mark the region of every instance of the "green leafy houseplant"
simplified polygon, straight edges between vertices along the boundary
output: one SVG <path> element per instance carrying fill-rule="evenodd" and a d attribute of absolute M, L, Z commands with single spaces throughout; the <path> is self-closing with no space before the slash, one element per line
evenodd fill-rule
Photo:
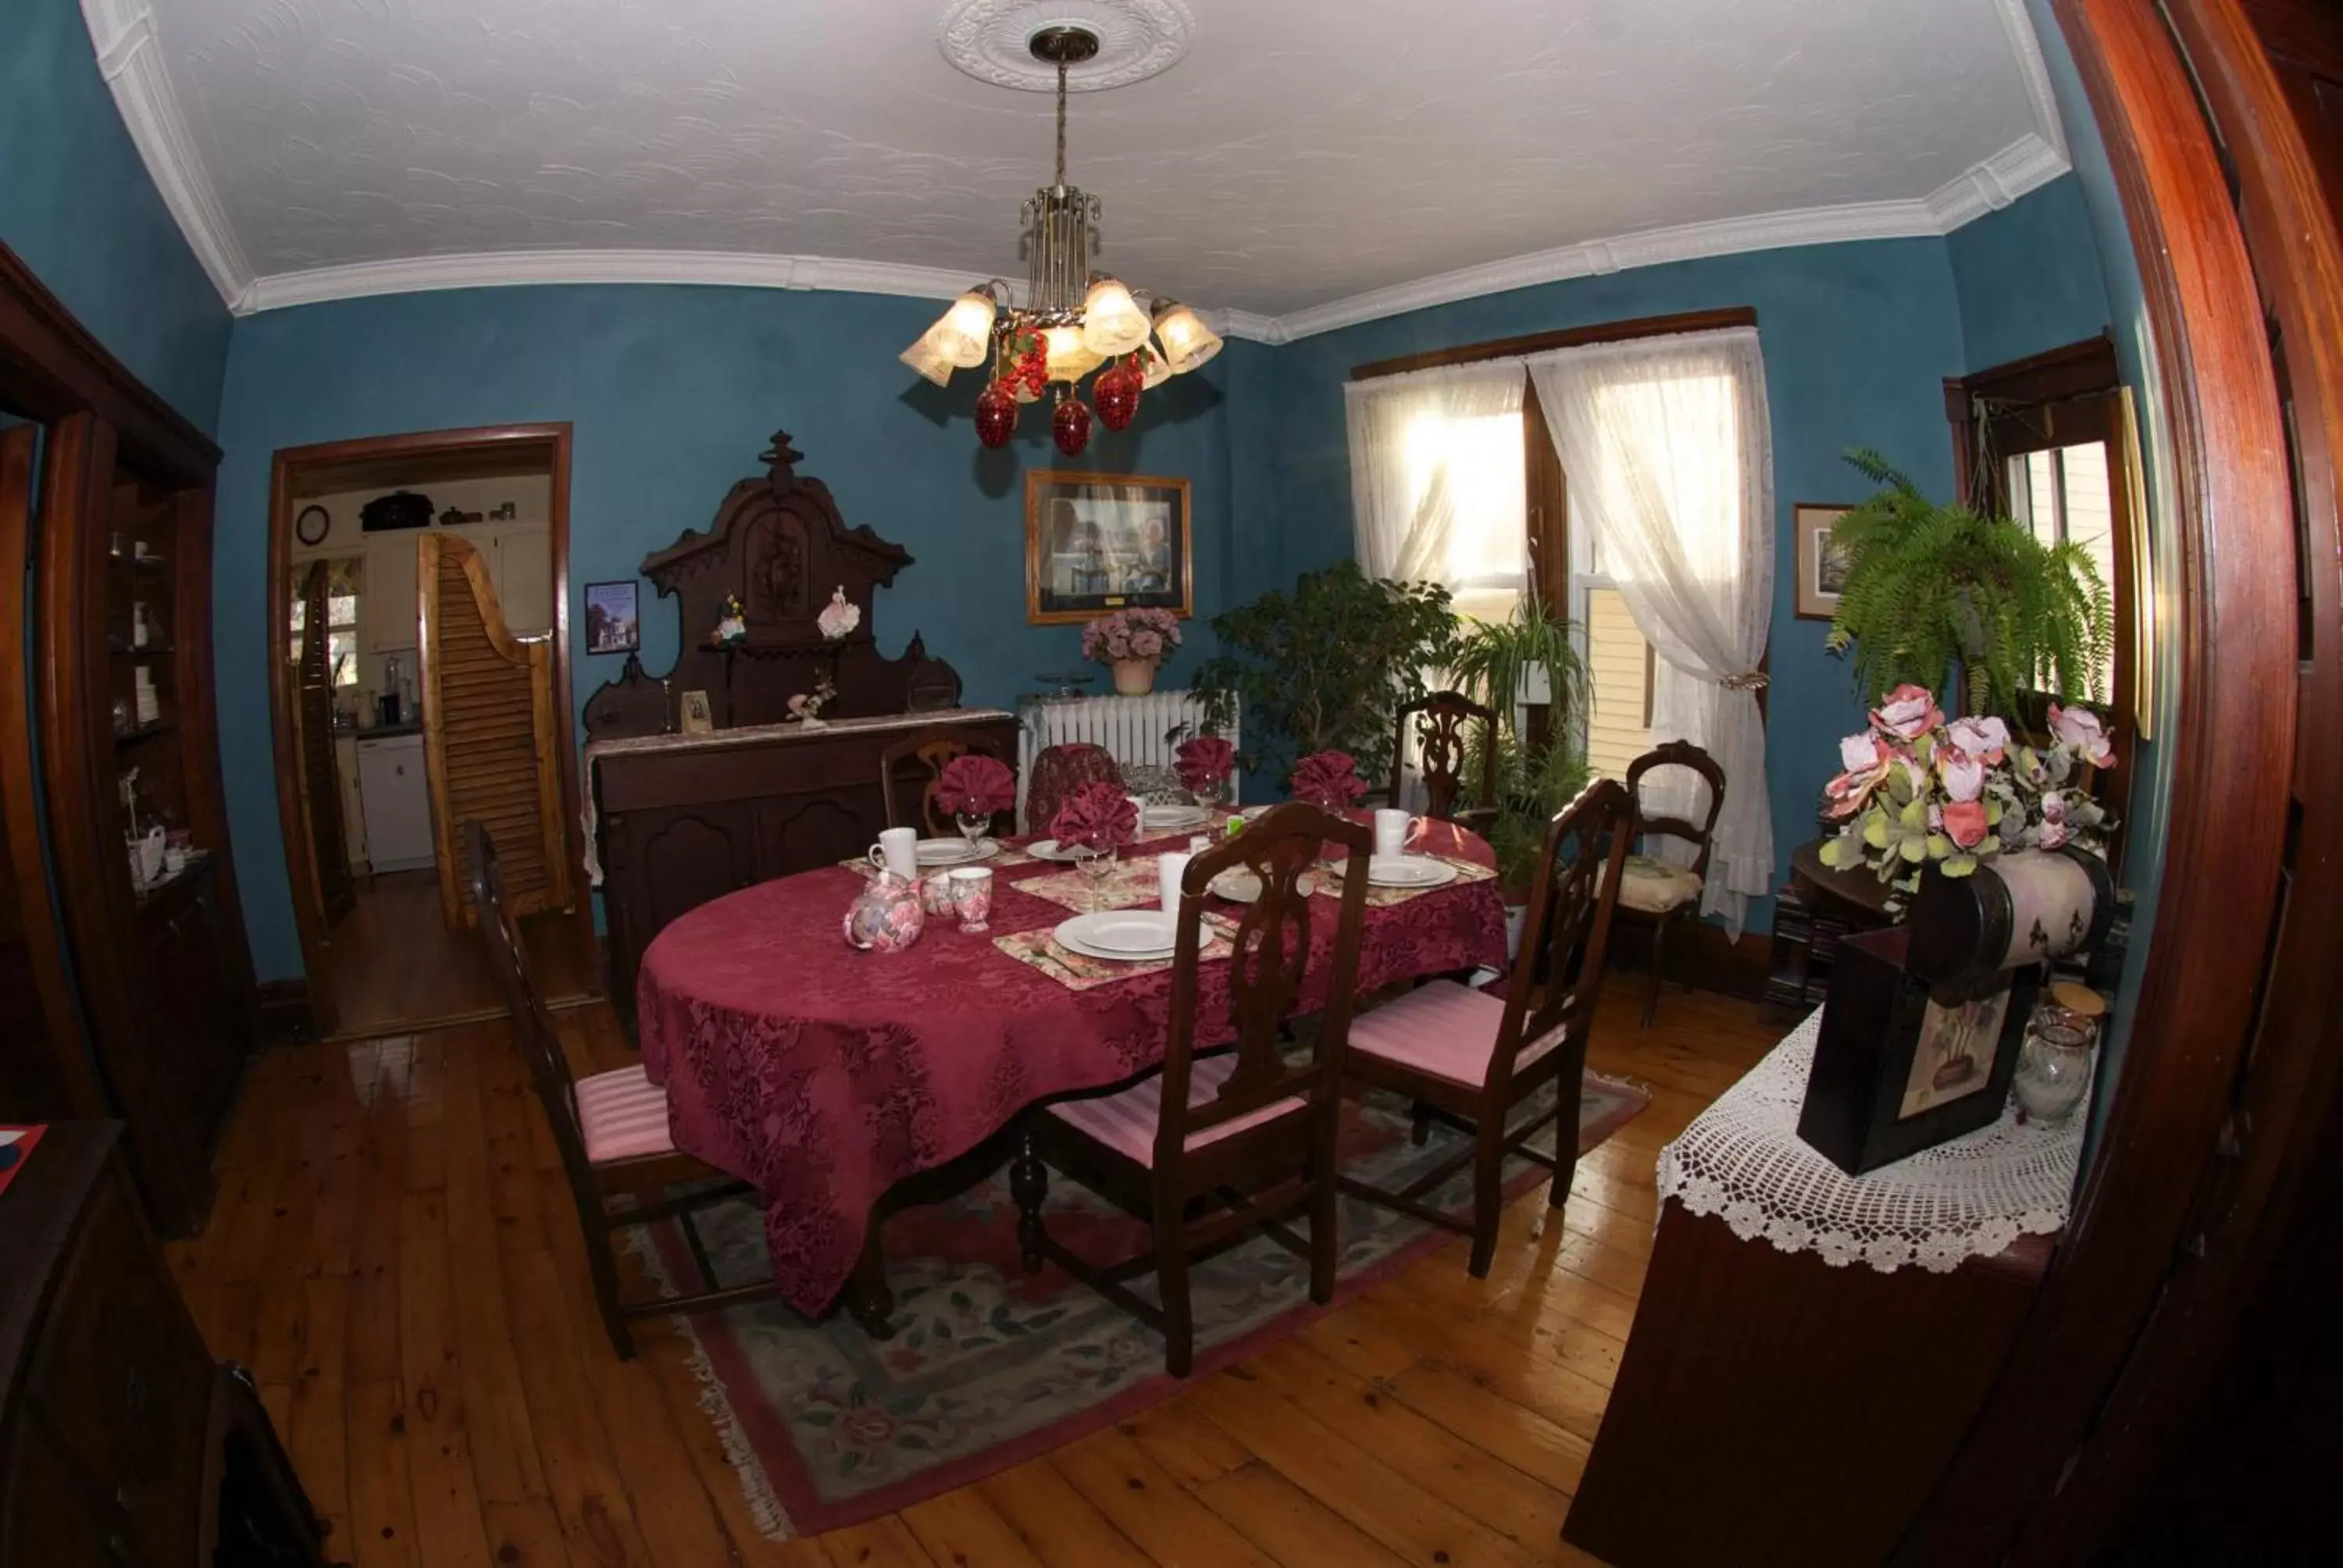
<path fill-rule="evenodd" d="M 1369 578 L 1353 560 L 1300 576 L 1292 591 L 1275 590 L 1214 618 L 1212 624 L 1222 651 L 1198 668 L 1193 682 L 1209 705 L 1208 729 L 1225 729 L 1241 699 L 1248 769 L 1272 757 L 1285 769 L 1296 759 L 1329 749 L 1349 752 L 1369 782 L 1389 778 L 1398 708 L 1424 690 L 1423 671 L 1450 662 L 1457 628 L 1443 586 Z"/>
<path fill-rule="evenodd" d="M 1498 736 L 1498 813 L 1486 830 L 1502 887 L 1508 895 L 1525 895 L 1533 881 L 1550 819 L 1570 803 L 1591 781 L 1593 775 L 1569 724 L 1556 717 L 1543 745 L 1528 745 L 1506 731 Z"/>
<path fill-rule="evenodd" d="M 2021 687 L 2105 700 L 2098 677 L 2113 640 L 2109 592 L 2087 552 L 2072 542 L 2046 546 L 2020 524 L 1963 506 L 1938 506 L 1877 453 L 1855 449 L 1845 459 L 1883 488 L 1832 524 L 1831 543 L 1846 557 L 1845 578 L 1826 644 L 1834 653 L 1852 651 L 1855 678 L 1870 701 L 1906 683 L 1936 692 L 1956 665 L 1966 678 L 1965 712 L 2014 717 L 2016 694 Z"/>
<path fill-rule="evenodd" d="M 1585 786 L 1591 776 L 1568 717 L 1584 709 L 1589 699 L 1589 678 L 1571 636 L 1570 621 L 1552 614 L 1535 596 L 1524 596 L 1506 621 L 1463 621 L 1448 673 L 1455 689 L 1496 711 L 1495 735 L 1469 736 L 1466 778 L 1478 779 L 1483 747 L 1496 746 L 1496 814 L 1487 831 L 1503 885 L 1509 891 L 1525 891 L 1533 877 L 1547 824 Z M 1533 744 L 1519 732 L 1517 708 L 1532 668 L 1542 666 L 1547 674 L 1552 706 L 1544 740 Z"/>

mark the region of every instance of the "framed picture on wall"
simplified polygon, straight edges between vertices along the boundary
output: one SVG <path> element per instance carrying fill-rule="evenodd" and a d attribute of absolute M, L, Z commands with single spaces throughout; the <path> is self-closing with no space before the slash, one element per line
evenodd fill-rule
<path fill-rule="evenodd" d="M 1026 569 L 1030 624 L 1077 623 L 1109 611 L 1129 608 L 1161 608 L 1185 618 L 1193 613 L 1190 485 L 1186 478 L 1035 470 L 1026 479 Z"/>
<path fill-rule="evenodd" d="M 1829 620 L 1835 615 L 1845 576 L 1847 557 L 1833 544 L 1832 527 L 1852 508 L 1843 505 L 1807 503 L 1794 504 L 1796 579 L 1795 615 L 1800 618 Z"/>
<path fill-rule="evenodd" d="M 627 653 L 639 651 L 639 627 L 638 607 L 638 582 L 630 580 L 588 583 L 585 588 L 587 650 L 589 654 Z"/>

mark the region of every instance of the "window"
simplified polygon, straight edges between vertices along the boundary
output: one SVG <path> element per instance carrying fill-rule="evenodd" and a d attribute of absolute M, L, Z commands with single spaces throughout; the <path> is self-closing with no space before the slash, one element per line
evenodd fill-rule
<path fill-rule="evenodd" d="M 2005 477 L 2012 519 L 2026 524 L 2044 544 L 2075 543 L 2087 553 L 2112 594 L 2118 578 L 2107 447 L 2104 442 L 2094 442 L 2033 451 L 2006 458 Z M 2112 698 L 2117 679 L 2113 647 L 2097 672 L 2102 698 Z"/>
<path fill-rule="evenodd" d="M 1455 609 L 1483 621 L 1500 621 L 1509 617 L 1523 595 L 1525 579 L 1523 424 L 1518 413 L 1458 415 L 1427 411 L 1413 417 L 1407 427 L 1402 447 L 1410 492 L 1423 497 L 1436 483 L 1445 487 L 1453 517 L 1433 564 L 1434 576 L 1450 589 Z"/>
<path fill-rule="evenodd" d="M 327 590 L 327 652 L 333 687 L 357 687 L 359 683 L 359 609 L 363 575 L 363 558 L 346 558 L 328 560 Z M 309 563 L 296 562 L 287 661 L 298 664 L 306 625 L 307 604 L 302 591 Z"/>

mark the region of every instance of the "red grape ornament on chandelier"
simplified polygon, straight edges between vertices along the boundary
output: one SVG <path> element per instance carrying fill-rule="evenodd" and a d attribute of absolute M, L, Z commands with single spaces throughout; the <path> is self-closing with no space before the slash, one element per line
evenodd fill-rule
<path fill-rule="evenodd" d="M 955 370 L 991 366 L 990 376 L 975 406 L 977 434 L 985 447 L 1003 447 L 1015 437 L 1021 404 L 1052 395 L 1051 433 L 1060 450 L 1072 457 L 1085 449 L 1092 430 L 1092 408 L 1081 399 L 1081 380 L 1100 370 L 1091 390 L 1098 419 L 1111 430 L 1124 430 L 1135 417 L 1143 391 L 1206 362 L 1219 351 L 1222 341 L 1193 309 L 1179 302 L 1132 288 L 1088 265 L 1102 208 L 1098 198 L 1067 183 L 1065 153 L 1068 69 L 1097 55 L 1098 35 L 1078 25 L 1053 25 L 1036 32 L 1027 44 L 1034 57 L 1057 68 L 1056 164 L 1053 184 L 1037 190 L 1021 209 L 1030 270 L 1021 305 L 998 277 L 963 293 L 926 333 L 900 355 L 901 361 L 940 387 Z"/>

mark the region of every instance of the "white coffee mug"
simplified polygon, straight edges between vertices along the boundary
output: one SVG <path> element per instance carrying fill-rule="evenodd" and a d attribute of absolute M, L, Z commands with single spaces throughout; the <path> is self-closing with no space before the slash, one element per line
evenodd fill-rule
<path fill-rule="evenodd" d="M 878 842 L 867 852 L 871 863 L 906 880 L 915 879 L 918 873 L 916 844 L 918 839 L 917 829 L 910 828 L 894 828 L 881 831 Z"/>
<path fill-rule="evenodd" d="M 1125 797 L 1135 811 L 1134 832 L 1139 838 L 1146 837 L 1146 816 L 1148 803 L 1143 797 L 1133 794 Z"/>
<path fill-rule="evenodd" d="M 1159 855 L 1159 879 L 1161 908 L 1165 914 L 1177 915 L 1181 905 L 1182 879 L 1192 857 L 1189 852 L 1166 852 Z"/>
<path fill-rule="evenodd" d="M 1403 856 L 1413 819 L 1407 811 L 1391 809 L 1379 809 L 1373 812 L 1373 853 L 1377 859 L 1395 859 Z"/>

